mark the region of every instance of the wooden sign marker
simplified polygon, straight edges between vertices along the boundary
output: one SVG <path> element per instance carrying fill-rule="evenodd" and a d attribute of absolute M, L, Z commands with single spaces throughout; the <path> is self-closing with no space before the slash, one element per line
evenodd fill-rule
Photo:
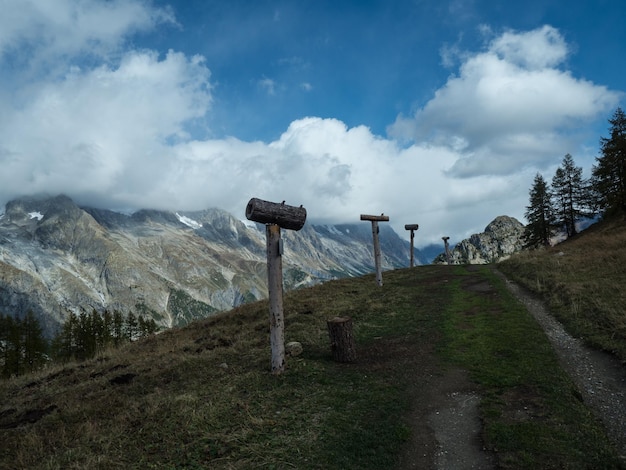
<path fill-rule="evenodd" d="M 414 265 L 414 231 L 418 230 L 419 226 L 418 224 L 406 224 L 405 227 L 406 230 L 410 230 L 410 267 L 412 268 Z"/>
<path fill-rule="evenodd" d="M 382 277 L 381 256 L 381 252 L 379 238 L 378 236 L 379 232 L 378 222 L 382 221 L 389 222 L 389 217 L 382 214 L 380 216 L 370 215 L 362 215 L 360 216 L 360 220 L 366 220 L 371 221 L 374 247 L 374 254 L 376 270 L 376 281 L 379 286 L 383 285 Z"/>
<path fill-rule="evenodd" d="M 451 256 L 450 254 L 448 241 L 450 237 L 444 236 L 446 237 L 442 237 L 442 239 L 444 242 L 445 253 L 447 262 L 448 265 L 452 264 L 451 263 Z"/>
<path fill-rule="evenodd" d="M 271 363 L 271 370 L 273 374 L 280 374 L 284 371 L 285 361 L 284 328 L 282 262 L 283 247 L 280 230 L 282 228 L 299 231 L 303 226 L 306 219 L 306 210 L 302 206 L 298 207 L 285 205 L 284 201 L 279 204 L 255 198 L 251 198 L 246 208 L 246 219 L 253 221 L 266 224 L 266 240 L 270 325 Z"/>

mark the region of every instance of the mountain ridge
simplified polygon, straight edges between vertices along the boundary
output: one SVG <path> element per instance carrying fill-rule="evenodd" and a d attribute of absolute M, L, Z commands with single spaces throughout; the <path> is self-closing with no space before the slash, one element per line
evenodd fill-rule
<path fill-rule="evenodd" d="M 212 208 L 199 211 L 163 211 L 145 208 L 129 215 L 109 210 L 78 206 L 66 195 L 51 197 L 31 197 L 15 199 L 6 204 L 4 213 L 0 215 L 0 312 L 22 316 L 30 309 L 39 317 L 47 333 L 52 334 L 69 312 L 114 310 L 131 311 L 150 316 L 162 327 L 183 325 L 195 319 L 267 296 L 265 230 L 263 225 L 243 221 L 222 209 Z M 284 230 L 283 278 L 286 290 L 341 277 L 362 275 L 374 270 L 373 250 L 370 225 L 362 223 L 331 225 L 306 225 L 298 232 Z M 409 261 L 409 245 L 388 226 L 380 228 L 383 269 L 406 267 Z M 424 261 L 416 249 L 416 260 Z"/>

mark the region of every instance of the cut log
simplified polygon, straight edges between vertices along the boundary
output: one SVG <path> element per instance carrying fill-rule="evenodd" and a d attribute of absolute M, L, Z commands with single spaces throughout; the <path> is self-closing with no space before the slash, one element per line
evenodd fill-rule
<path fill-rule="evenodd" d="M 306 220 L 307 213 L 305 208 L 286 205 L 284 202 L 280 203 L 276 203 L 255 198 L 251 198 L 246 207 L 246 219 L 256 222 L 267 224 L 277 224 L 280 228 L 298 231 L 303 227 Z"/>
<path fill-rule="evenodd" d="M 338 362 L 354 362 L 356 359 L 356 354 L 355 343 L 353 333 L 353 325 L 351 317 L 336 317 L 326 321 L 329 333 L 329 334 L 333 359 Z"/>

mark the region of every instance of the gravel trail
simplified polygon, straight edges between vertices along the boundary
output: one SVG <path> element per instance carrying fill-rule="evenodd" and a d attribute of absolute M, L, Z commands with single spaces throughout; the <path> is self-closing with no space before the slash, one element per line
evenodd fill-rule
<path fill-rule="evenodd" d="M 626 366 L 610 354 L 589 348 L 580 340 L 567 333 L 563 327 L 547 310 L 544 303 L 524 288 L 508 280 L 501 272 L 495 272 L 506 281 L 507 287 L 524 305 L 544 330 L 559 358 L 563 367 L 575 383 L 585 403 L 604 424 L 608 434 L 616 447 L 622 460 L 626 463 Z"/>

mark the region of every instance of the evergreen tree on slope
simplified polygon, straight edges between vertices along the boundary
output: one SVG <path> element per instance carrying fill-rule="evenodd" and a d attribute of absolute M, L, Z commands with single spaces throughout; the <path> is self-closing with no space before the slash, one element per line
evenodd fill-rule
<path fill-rule="evenodd" d="M 536 248 L 542 246 L 549 246 L 551 237 L 554 229 L 554 211 L 552 203 L 551 194 L 548 185 L 542 175 L 537 173 L 534 180 L 533 185 L 529 193 L 530 197 L 529 206 L 526 207 L 525 216 L 528 222 L 525 228 L 524 239 L 524 244 L 526 248 Z"/>
<path fill-rule="evenodd" d="M 586 208 L 589 199 L 586 182 L 582 176 L 582 167 L 577 167 L 574 162 L 573 158 L 570 154 L 566 154 L 561 165 L 557 170 L 552 180 L 552 195 L 554 203 L 556 223 L 564 228 L 569 238 L 577 233 L 576 225 L 576 221 L 587 214 Z"/>
<path fill-rule="evenodd" d="M 619 106 L 610 120 L 610 138 L 601 138 L 601 156 L 596 157 L 596 163 L 592 170 L 592 185 L 596 194 L 598 207 L 605 215 L 619 211 L 626 213 L 626 116 Z"/>

